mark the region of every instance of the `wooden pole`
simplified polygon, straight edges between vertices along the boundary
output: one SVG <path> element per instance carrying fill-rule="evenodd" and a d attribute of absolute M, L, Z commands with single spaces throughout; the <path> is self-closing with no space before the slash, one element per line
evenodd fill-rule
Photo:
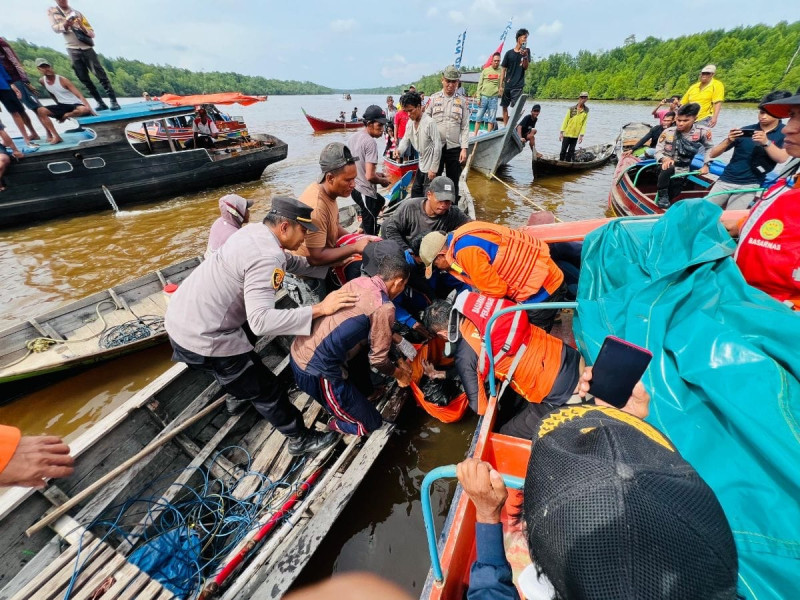
<path fill-rule="evenodd" d="M 66 513 L 75 506 L 93 494 L 100 488 L 130 468 L 143 458 L 171 440 L 190 426 L 206 416 L 222 405 L 225 401 L 225 395 L 211 403 L 204 409 L 178 426 L 162 437 L 154 440 L 135 455 L 108 473 L 97 481 L 45 516 L 25 531 L 26 535 L 30 537 Z"/>

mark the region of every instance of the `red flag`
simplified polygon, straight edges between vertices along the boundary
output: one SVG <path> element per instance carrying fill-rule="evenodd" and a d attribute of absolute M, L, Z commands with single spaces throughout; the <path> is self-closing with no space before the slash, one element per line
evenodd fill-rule
<path fill-rule="evenodd" d="M 491 66 L 493 55 L 496 53 L 500 53 L 502 59 L 502 51 L 504 46 L 504 42 L 501 42 L 501 43 L 498 47 L 495 53 L 492 53 L 487 60 L 483 66 L 483 68 L 485 68 Z"/>

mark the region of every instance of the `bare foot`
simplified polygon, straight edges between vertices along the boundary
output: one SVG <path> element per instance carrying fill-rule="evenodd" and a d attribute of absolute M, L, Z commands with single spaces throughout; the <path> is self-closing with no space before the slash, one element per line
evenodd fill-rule
<path fill-rule="evenodd" d="M 63 139 L 59 137 L 53 139 L 49 142 L 52 144 L 58 144 L 63 142 Z"/>

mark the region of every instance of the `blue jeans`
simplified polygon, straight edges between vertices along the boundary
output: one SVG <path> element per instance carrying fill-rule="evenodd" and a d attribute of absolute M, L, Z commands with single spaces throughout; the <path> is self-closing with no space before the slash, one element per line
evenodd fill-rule
<path fill-rule="evenodd" d="M 498 102 L 498 96 L 491 97 L 482 95 L 481 98 L 479 110 L 475 119 L 478 123 L 482 121 L 487 123 L 491 123 L 495 121 Z"/>

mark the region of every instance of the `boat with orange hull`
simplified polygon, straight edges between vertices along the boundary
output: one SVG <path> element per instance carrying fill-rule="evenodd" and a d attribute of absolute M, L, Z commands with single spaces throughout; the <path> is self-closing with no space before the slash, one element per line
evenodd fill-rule
<path fill-rule="evenodd" d="M 421 600 L 461 600 L 467 596 L 471 567 L 476 559 L 476 542 L 475 535 L 476 515 L 474 505 L 458 484 L 442 532 L 437 542 L 429 496 L 432 484 L 439 478 L 455 478 L 455 465 L 434 468 L 426 476 L 421 488 L 423 511 L 432 561 L 432 566 L 420 596 Z M 531 451 L 531 441 L 497 433 L 495 427 L 498 413 L 495 386 L 490 386 L 491 394 L 486 411 L 479 421 L 473 441 L 467 455 L 490 463 L 504 478 L 509 494 L 501 515 L 507 557 L 515 576 L 531 564 L 525 539 L 515 518 L 522 501 L 522 489 Z M 547 242 L 578 241 L 613 219 L 596 219 L 573 222 L 527 226 L 523 230 Z M 574 347 L 576 345 L 571 326 L 572 313 L 562 313 L 562 318 L 551 333 Z M 742 219 L 748 211 L 724 211 L 720 219 L 723 224 L 735 223 Z M 554 308 L 576 307 L 575 303 L 551 303 Z M 490 338 L 487 333 L 487 353 L 491 356 Z"/>
<path fill-rule="evenodd" d="M 365 124 L 361 121 L 344 122 L 336 121 L 331 121 L 317 118 L 308 114 L 305 110 L 301 108 L 304 115 L 315 132 L 341 131 L 344 130 L 361 128 Z"/>

